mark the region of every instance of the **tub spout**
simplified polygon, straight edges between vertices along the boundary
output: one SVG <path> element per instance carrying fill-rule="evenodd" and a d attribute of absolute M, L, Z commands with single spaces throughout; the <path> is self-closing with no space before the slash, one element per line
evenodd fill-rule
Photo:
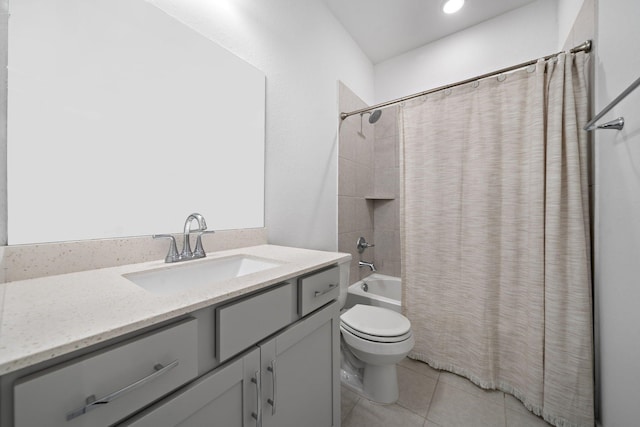
<path fill-rule="evenodd" d="M 376 272 L 376 269 L 374 263 L 372 262 L 359 261 L 358 265 L 360 268 L 363 267 L 369 267 L 372 272 Z"/>

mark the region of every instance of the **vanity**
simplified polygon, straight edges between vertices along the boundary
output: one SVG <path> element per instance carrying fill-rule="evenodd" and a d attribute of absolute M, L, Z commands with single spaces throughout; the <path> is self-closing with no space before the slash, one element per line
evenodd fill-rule
<path fill-rule="evenodd" d="M 8 11 L 8 101 L 7 222 L 8 250 L 18 255 L 7 272 L 47 271 L 46 277 L 21 279 L 0 284 L 0 427 L 49 426 L 340 426 L 338 291 L 342 275 L 337 265 L 350 259 L 349 255 L 253 243 L 173 265 L 149 256 L 152 244 L 144 240 L 152 233 L 169 230 L 192 204 L 211 218 L 210 226 L 217 231 L 248 231 L 264 228 L 265 73 L 213 41 L 199 9 L 180 2 L 58 0 L 13 0 Z M 60 274 L 59 264 L 106 267 L 93 270 Z M 87 249 L 97 244 L 105 256 L 92 257 Z M 54 241 L 55 255 L 43 260 L 49 243 Z M 227 238 L 228 248 L 244 242 L 243 238 Z M 206 230 L 202 218 L 197 218 L 200 232 Z M 48 178 L 33 180 L 32 171 Z M 185 254 L 174 252 L 169 259 L 178 259 Z M 77 242 L 72 251 L 65 242 Z"/>
<path fill-rule="evenodd" d="M 351 255 L 266 245 L 210 253 L 206 258 L 173 265 L 157 261 L 40 278 L 2 284 L 0 346 L 0 426 L 204 426 L 340 426 L 340 355 L 338 294 L 341 280 L 349 280 L 339 266 Z M 181 288 L 180 277 L 189 283 Z"/>

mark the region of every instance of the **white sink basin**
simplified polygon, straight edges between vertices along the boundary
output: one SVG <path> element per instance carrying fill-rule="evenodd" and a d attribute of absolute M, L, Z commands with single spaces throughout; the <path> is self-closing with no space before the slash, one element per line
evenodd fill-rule
<path fill-rule="evenodd" d="M 188 261 L 178 264 L 172 264 L 167 267 L 148 271 L 122 275 L 128 280 L 148 291 L 159 294 L 172 294 L 195 288 L 209 286 L 219 282 L 266 270 L 280 266 L 282 263 L 276 261 L 242 255 L 196 262 Z"/>

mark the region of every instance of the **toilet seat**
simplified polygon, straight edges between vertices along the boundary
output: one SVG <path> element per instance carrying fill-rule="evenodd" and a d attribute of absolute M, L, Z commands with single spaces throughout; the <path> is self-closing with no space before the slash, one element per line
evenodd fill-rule
<path fill-rule="evenodd" d="M 362 339 L 374 342 L 389 343 L 401 342 L 407 339 L 412 335 L 411 330 L 411 323 L 407 318 L 399 313 L 385 308 L 358 304 L 340 316 L 341 320 L 341 329 Z"/>
<path fill-rule="evenodd" d="M 379 343 L 394 343 L 403 341 L 407 339 L 413 335 L 411 331 L 399 336 L 386 337 L 382 337 L 368 334 L 355 330 L 346 324 L 341 322 L 340 327 L 343 332 L 346 332 L 364 340 Z"/>

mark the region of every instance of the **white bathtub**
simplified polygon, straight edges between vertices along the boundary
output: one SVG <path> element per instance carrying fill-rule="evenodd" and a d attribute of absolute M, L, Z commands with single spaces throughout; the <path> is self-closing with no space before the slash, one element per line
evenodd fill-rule
<path fill-rule="evenodd" d="M 349 286 L 345 308 L 349 308 L 357 304 L 362 304 L 382 307 L 391 309 L 399 313 L 401 312 L 401 279 L 397 277 L 388 276 L 376 273 L 374 273 L 364 279 Z"/>

